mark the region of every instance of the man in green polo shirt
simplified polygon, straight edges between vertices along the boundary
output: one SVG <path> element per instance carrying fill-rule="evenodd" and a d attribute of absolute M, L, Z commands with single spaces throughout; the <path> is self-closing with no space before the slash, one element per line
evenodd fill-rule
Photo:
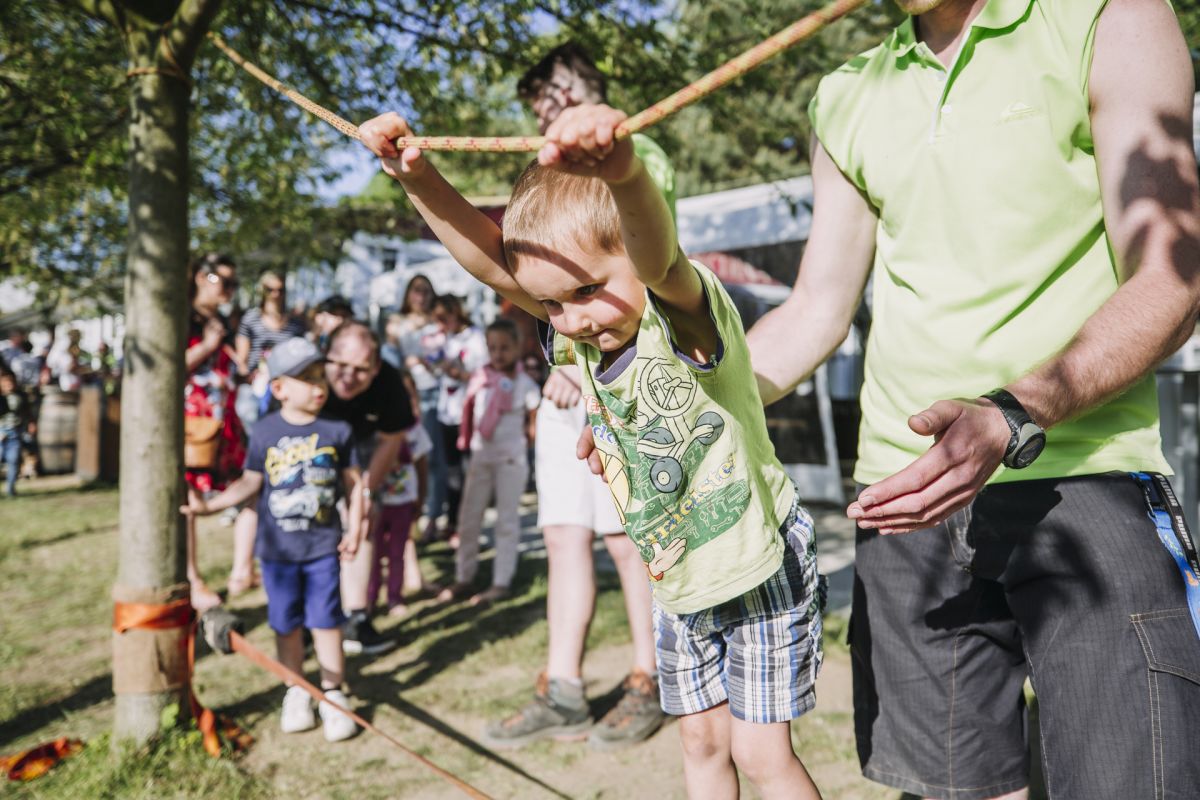
<path fill-rule="evenodd" d="M 867 343 L 861 445 L 855 479 L 865 486 L 847 512 L 859 525 L 852 632 L 857 741 L 864 774 L 877 781 L 932 798 L 1024 797 L 1029 777 L 1021 685 L 1030 676 L 1038 696 L 1046 781 L 1051 798 L 1195 798 L 1200 784 L 1200 646 L 1179 568 L 1160 540 L 1136 472 L 1168 472 L 1161 450 L 1153 368 L 1193 333 L 1200 296 L 1200 202 L 1189 133 L 1194 89 L 1187 48 L 1165 0 L 897 0 L 911 16 L 884 42 L 823 79 L 810 110 L 819 144 L 813 158 L 815 205 L 812 231 L 791 298 L 749 332 L 763 400 L 779 398 L 823 361 L 842 340 L 872 268 L 874 323 Z"/>

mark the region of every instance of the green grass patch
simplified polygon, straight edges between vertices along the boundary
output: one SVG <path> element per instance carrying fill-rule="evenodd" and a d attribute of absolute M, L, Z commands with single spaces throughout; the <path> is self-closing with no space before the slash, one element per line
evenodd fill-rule
<path fill-rule="evenodd" d="M 242 770 L 228 758 L 213 759 L 202 749 L 199 731 L 172 730 L 149 746 L 138 748 L 126 746 L 114 750 L 107 735 L 94 739 L 79 753 L 65 760 L 47 774 L 28 783 L 8 784 L 7 798 L 87 798 L 91 800 L 171 800 L 175 798 L 237 798 L 241 800 L 255 800 L 274 796 L 268 784 Z"/>
<path fill-rule="evenodd" d="M 113 752 L 108 735 L 112 725 L 110 595 L 117 568 L 117 491 L 109 486 L 64 489 L 60 483 L 39 494 L 34 484 L 28 494 L 0 505 L 0 604 L 0 740 L 6 753 L 65 735 L 85 739 L 87 748 L 35 782 L 5 787 L 13 798 L 257 798 L 266 797 L 439 800 L 454 793 L 444 782 L 370 733 L 331 747 L 318 730 L 290 736 L 279 732 L 279 705 L 285 692 L 277 679 L 241 657 L 199 653 L 195 685 L 202 703 L 235 719 L 257 739 L 241 759 L 210 759 L 190 726 L 170 730 L 152 746 Z M 346 676 L 359 712 L 406 745 L 496 797 L 553 798 L 684 797 L 679 748 L 673 723 L 641 747 L 597 755 L 581 743 L 540 742 L 516 753 L 492 753 L 480 743 L 483 726 L 524 706 L 547 656 L 546 563 L 533 554 L 523 556 L 511 596 L 487 608 L 414 602 L 408 619 L 377 618 L 377 627 L 398 639 L 400 647 L 377 658 L 349 658 Z M 804 759 L 818 770 L 827 797 L 851 800 L 880 798 L 857 775 L 847 700 L 823 706 L 796 722 L 795 737 Z M 602 714 L 629 665 L 629 631 L 618 576 L 600 569 L 595 615 L 589 633 L 584 668 L 594 712 Z M 199 523 L 200 569 L 211 586 L 220 588 L 231 564 L 232 529 L 210 518 Z M 266 598 L 260 588 L 231 600 L 228 605 L 245 621 L 247 640 L 274 656 L 273 635 L 266 625 Z M 442 543 L 422 548 L 421 560 L 428 578 L 445 583 L 453 578 L 454 552 Z M 846 668 L 844 615 L 826 619 L 826 671 Z M 478 581 L 481 589 L 491 577 L 487 551 Z M 308 677 L 316 678 L 316 663 L 310 658 L 305 666 Z"/>

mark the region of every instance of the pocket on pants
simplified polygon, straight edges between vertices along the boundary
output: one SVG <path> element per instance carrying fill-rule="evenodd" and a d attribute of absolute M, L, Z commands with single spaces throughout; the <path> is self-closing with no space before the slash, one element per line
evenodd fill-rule
<path fill-rule="evenodd" d="M 942 523 L 946 530 L 953 559 L 960 568 L 967 572 L 973 572 L 976 549 L 972 527 L 973 506 L 969 505 L 955 512 Z"/>
<path fill-rule="evenodd" d="M 1200 717 L 1200 642 L 1187 608 L 1130 615 L 1146 658 L 1151 729 L 1153 748 L 1155 798 L 1189 797 L 1200 782 L 1200 771 L 1195 756 L 1200 752 L 1200 726 L 1196 722 Z"/>

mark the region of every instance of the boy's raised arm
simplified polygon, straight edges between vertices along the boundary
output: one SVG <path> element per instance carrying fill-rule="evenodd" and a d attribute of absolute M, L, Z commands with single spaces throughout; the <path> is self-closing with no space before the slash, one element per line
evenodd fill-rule
<path fill-rule="evenodd" d="M 700 278 L 678 245 L 674 220 L 661 193 L 640 159 L 634 154 L 632 139 L 616 140 L 614 131 L 627 115 L 611 107 L 583 105 L 565 109 L 546 132 L 547 143 L 538 154 L 540 164 L 576 174 L 600 177 L 606 182 L 616 203 L 621 221 L 623 243 L 637 276 L 669 310 L 680 312 L 669 315 L 679 337 L 703 346 L 709 345 L 715 340 Z"/>
<path fill-rule="evenodd" d="M 500 228 L 489 218 L 469 203 L 423 156 L 418 148 L 407 148 L 401 153 L 392 142 L 398 137 L 413 135 L 407 123 L 394 111 L 369 120 L 358 128 L 365 146 L 380 157 L 383 170 L 401 184 L 419 212 L 451 254 L 468 272 L 529 313 L 543 320 L 548 319 L 544 308 L 518 286 L 506 268 Z"/>

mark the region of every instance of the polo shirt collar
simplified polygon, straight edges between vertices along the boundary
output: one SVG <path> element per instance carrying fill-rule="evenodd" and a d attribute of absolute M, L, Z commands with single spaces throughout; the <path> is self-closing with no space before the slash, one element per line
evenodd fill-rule
<path fill-rule="evenodd" d="M 992 29 L 1002 29 L 1012 26 L 1024 17 L 1035 0 L 990 0 L 972 23 L 972 27 L 980 27 Z"/>
<path fill-rule="evenodd" d="M 1003 29 L 1011 26 L 1024 17 L 1035 0 L 990 0 L 972 23 L 972 27 L 980 27 L 992 29 Z M 903 57 L 909 54 L 918 44 L 913 16 L 908 16 L 895 30 L 890 44 L 897 57 Z"/>
<path fill-rule="evenodd" d="M 909 16 L 894 30 L 890 44 L 897 58 L 907 56 L 917 45 L 913 16 Z"/>

